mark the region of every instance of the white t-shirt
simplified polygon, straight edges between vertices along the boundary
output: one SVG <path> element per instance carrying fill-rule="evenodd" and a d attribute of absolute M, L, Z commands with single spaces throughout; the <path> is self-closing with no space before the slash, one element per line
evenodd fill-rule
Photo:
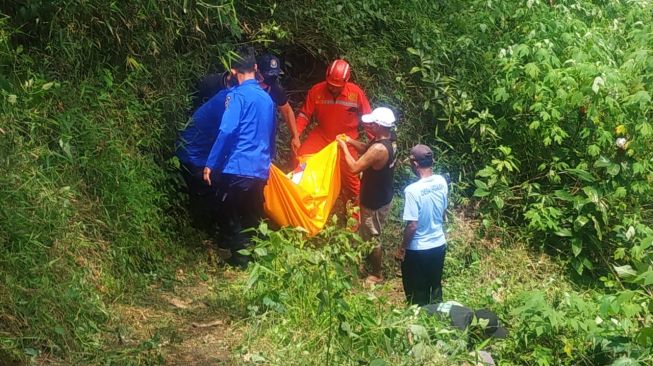
<path fill-rule="evenodd" d="M 417 229 L 412 241 L 407 248 L 409 250 L 423 250 L 435 248 L 446 244 L 443 228 L 443 216 L 448 204 L 448 188 L 446 180 L 441 175 L 434 175 L 419 180 L 405 188 L 405 204 L 403 214 L 403 221 L 417 221 Z"/>

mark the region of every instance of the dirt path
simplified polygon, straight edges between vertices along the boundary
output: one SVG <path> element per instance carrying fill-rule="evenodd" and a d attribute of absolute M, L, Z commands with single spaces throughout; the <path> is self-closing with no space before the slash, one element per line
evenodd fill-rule
<path fill-rule="evenodd" d="M 242 337 L 233 325 L 238 319 L 230 308 L 234 304 L 228 304 L 229 300 L 220 296 L 220 287 L 229 285 L 239 273 L 221 268 L 209 274 L 187 274 L 181 269 L 177 270 L 176 279 L 170 284 L 151 286 L 131 304 L 115 303 L 113 311 L 118 317 L 115 323 L 120 324 L 117 335 L 119 345 L 125 348 L 136 348 L 150 342 L 156 349 L 154 353 L 159 357 L 159 361 L 166 365 L 233 365 L 232 353 Z"/>

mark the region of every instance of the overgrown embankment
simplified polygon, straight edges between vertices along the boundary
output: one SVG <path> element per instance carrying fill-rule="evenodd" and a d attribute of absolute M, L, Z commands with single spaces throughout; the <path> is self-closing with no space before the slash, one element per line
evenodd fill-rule
<path fill-rule="evenodd" d="M 0 360 L 27 359 L 42 353 L 76 360 L 101 352 L 107 321 L 113 316 L 107 304 L 139 290 L 145 283 L 170 273 L 169 265 L 185 258 L 199 240 L 193 229 L 187 229 L 177 190 L 175 169 L 169 160 L 177 130 L 186 120 L 189 81 L 227 53 L 240 31 L 232 4 L 214 7 L 207 4 L 160 4 L 146 1 L 123 4 L 80 1 L 18 2 L 3 2 L 0 21 L 0 84 L 2 115 L 0 126 L 0 272 L 3 276 L 0 286 Z"/>

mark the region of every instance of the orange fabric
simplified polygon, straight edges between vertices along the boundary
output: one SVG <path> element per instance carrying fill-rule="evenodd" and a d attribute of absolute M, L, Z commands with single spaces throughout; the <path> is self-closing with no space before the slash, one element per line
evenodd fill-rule
<path fill-rule="evenodd" d="M 368 100 L 365 94 L 360 87 L 353 83 L 349 82 L 344 86 L 340 94 L 335 98 L 328 89 L 326 80 L 313 86 L 309 91 L 303 105 L 300 109 L 297 115 L 297 127 L 300 135 L 307 126 L 313 115 L 317 121 L 317 126 L 311 131 L 319 134 L 329 143 L 335 139 L 338 134 L 346 133 L 350 138 L 358 139 L 358 128 L 361 115 L 371 113 L 371 108 Z M 299 155 L 317 152 L 315 151 L 308 151 L 302 152 L 300 148 Z"/>
<path fill-rule="evenodd" d="M 323 228 L 327 221 L 331 210 L 340 192 L 340 154 L 337 142 L 332 142 L 319 152 L 311 156 L 300 158 L 300 162 L 307 164 L 297 185 L 276 166 L 271 166 L 269 179 L 264 191 L 265 202 L 264 207 L 267 216 L 281 226 L 303 227 L 311 236 L 316 234 Z"/>

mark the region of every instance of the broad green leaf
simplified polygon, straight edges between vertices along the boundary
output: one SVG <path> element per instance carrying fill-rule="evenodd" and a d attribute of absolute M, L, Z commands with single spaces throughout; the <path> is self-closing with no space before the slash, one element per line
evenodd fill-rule
<path fill-rule="evenodd" d="M 565 190 L 556 190 L 554 193 L 556 197 L 557 197 L 562 200 L 569 202 L 573 202 L 575 199 L 575 198 L 572 194 Z"/>
<path fill-rule="evenodd" d="M 625 188 L 620 186 L 616 188 L 613 194 L 615 198 L 623 198 L 627 196 L 627 192 Z"/>
<path fill-rule="evenodd" d="M 597 233 L 599 240 L 603 240 L 601 227 L 599 222 L 594 215 L 589 215 L 592 220 L 594 224 L 595 229 Z"/>
<path fill-rule="evenodd" d="M 484 178 L 489 177 L 496 174 L 496 170 L 492 167 L 490 166 L 486 166 L 485 168 L 479 171 L 476 175 Z"/>
<path fill-rule="evenodd" d="M 417 50 L 413 48 L 410 47 L 406 49 L 409 54 L 410 52 L 410 54 L 419 56 L 421 53 Z"/>
<path fill-rule="evenodd" d="M 600 198 L 598 191 L 593 187 L 589 186 L 583 187 L 583 191 L 590 200 L 591 202 L 595 203 L 595 204 L 599 202 Z"/>
<path fill-rule="evenodd" d="M 572 237 L 572 233 L 570 229 L 566 228 L 562 228 L 555 232 L 555 235 L 562 237 Z"/>
<path fill-rule="evenodd" d="M 506 90 L 505 87 L 500 87 L 495 89 L 493 93 L 494 95 L 494 100 L 497 102 L 504 102 L 508 100 L 509 96 L 509 95 Z"/>
<path fill-rule="evenodd" d="M 600 154 L 600 148 L 596 145 L 590 145 L 589 147 L 588 145 L 587 151 L 590 156 L 596 156 Z"/>
<path fill-rule="evenodd" d="M 576 272 L 581 276 L 584 270 L 584 267 L 582 263 L 579 259 L 574 259 L 572 265 Z"/>
<path fill-rule="evenodd" d="M 581 253 L 582 249 L 582 242 L 581 242 L 578 240 L 572 240 L 571 244 L 572 246 L 572 252 L 576 258 Z"/>
<path fill-rule="evenodd" d="M 495 196 L 493 199 L 494 202 L 498 209 L 502 209 L 504 206 L 504 200 L 499 196 Z"/>
<path fill-rule="evenodd" d="M 574 220 L 574 229 L 577 231 L 587 224 L 589 222 L 589 218 L 583 215 L 579 216 Z"/>
<path fill-rule="evenodd" d="M 653 327 L 646 327 L 641 329 L 637 337 L 637 342 L 642 346 L 649 347 L 653 346 Z"/>
<path fill-rule="evenodd" d="M 606 168 L 612 165 L 612 163 L 610 160 L 603 156 L 601 156 L 594 164 L 595 167 L 600 168 Z"/>
<path fill-rule="evenodd" d="M 641 241 L 640 246 L 643 250 L 644 250 L 650 247 L 653 243 L 653 236 L 648 236 Z"/>
<path fill-rule="evenodd" d="M 630 226 L 626 232 L 626 234 L 625 235 L 627 240 L 630 240 L 636 233 L 635 228 L 632 226 Z"/>
<path fill-rule="evenodd" d="M 607 169 L 607 173 L 612 176 L 614 177 L 614 176 L 618 175 L 621 169 L 619 164 L 611 164 Z"/>
<path fill-rule="evenodd" d="M 540 70 L 538 66 L 534 63 L 529 63 L 524 66 L 524 70 L 527 75 L 534 79 L 535 79 L 539 76 Z"/>
<path fill-rule="evenodd" d="M 644 286 L 648 286 L 653 285 L 653 269 L 650 269 L 650 266 L 648 270 L 640 274 L 634 281 L 643 285 Z"/>
<path fill-rule="evenodd" d="M 621 266 L 613 266 L 614 269 L 618 276 L 622 278 L 626 278 L 631 277 L 637 275 L 636 271 L 629 265 L 625 265 Z"/>
<path fill-rule="evenodd" d="M 590 172 L 581 169 L 569 168 L 571 169 L 567 169 L 564 171 L 570 174 L 587 182 L 591 183 L 595 182 L 595 179 Z"/>
<path fill-rule="evenodd" d="M 647 137 L 653 135 L 653 128 L 650 123 L 646 122 L 643 122 L 637 126 L 637 128 L 639 131 L 642 137 Z"/>
<path fill-rule="evenodd" d="M 485 197 L 489 195 L 490 193 L 490 192 L 481 188 L 477 188 L 474 192 L 474 196 L 477 197 Z"/>
<path fill-rule="evenodd" d="M 644 90 L 641 90 L 631 95 L 626 98 L 626 105 L 640 104 L 639 105 L 639 106 L 642 110 L 644 108 L 651 103 L 651 97 L 648 92 Z"/>

